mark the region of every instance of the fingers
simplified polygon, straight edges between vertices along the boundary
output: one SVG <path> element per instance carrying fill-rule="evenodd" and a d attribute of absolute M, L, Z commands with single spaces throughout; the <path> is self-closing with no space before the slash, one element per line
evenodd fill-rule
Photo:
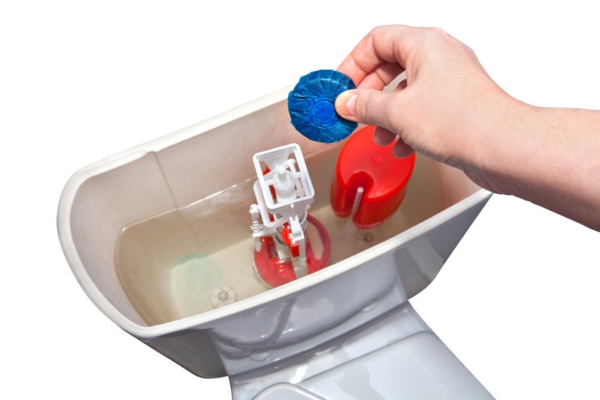
<path fill-rule="evenodd" d="M 339 95 L 335 102 L 336 112 L 341 116 L 346 119 L 361 123 L 383 127 L 393 132 L 397 132 L 397 127 L 398 117 L 395 115 L 394 123 L 390 120 L 390 116 L 396 107 L 397 100 L 395 97 L 398 93 L 383 92 L 376 90 L 357 89 L 344 92 Z"/>
<path fill-rule="evenodd" d="M 340 94 L 335 101 L 336 112 L 343 117 L 353 121 L 378 126 L 374 138 L 377 144 L 388 145 L 396 138 L 393 136 L 400 132 L 399 115 L 393 110 L 402 108 L 398 99 L 399 92 L 403 91 L 407 86 L 406 80 L 402 80 L 391 94 L 377 90 L 368 90 L 360 89 L 347 91 Z M 390 118 L 394 119 L 393 123 Z"/>
<path fill-rule="evenodd" d="M 374 89 L 381 89 L 388 84 L 400 73 L 406 68 L 406 58 L 414 41 L 414 28 L 397 25 L 379 27 L 374 29 L 359 43 L 339 66 L 338 70 L 349 76 L 359 88 Z"/>
<path fill-rule="evenodd" d="M 397 139 L 396 143 L 392 149 L 394 156 L 398 158 L 404 158 L 409 156 L 414 153 L 414 149 L 410 146 L 405 143 L 401 137 L 390 131 L 384 128 L 377 127 L 374 134 L 374 139 L 375 143 L 381 146 L 388 146 Z"/>
<path fill-rule="evenodd" d="M 397 142 L 394 146 L 392 150 L 393 155 L 398 158 L 404 158 L 409 156 L 415 152 L 415 150 L 410 146 L 403 141 L 401 137 L 398 137 L 398 141 Z"/>
<path fill-rule="evenodd" d="M 397 63 L 391 63 L 385 62 L 377 67 L 371 72 L 367 74 L 360 84 L 357 84 L 358 88 L 365 89 L 381 90 L 405 70 Z"/>
<path fill-rule="evenodd" d="M 403 130 L 403 122 L 400 114 L 393 110 L 402 110 L 401 101 L 397 101 L 400 93 L 392 93 L 373 90 L 365 90 L 359 89 L 344 92 L 338 96 L 335 103 L 336 111 L 344 118 L 369 125 L 373 125 L 377 126 L 374 136 L 374 140 L 377 144 L 386 146 L 398 139 L 392 150 L 392 152 L 395 156 L 401 158 L 411 155 L 414 151 L 412 147 L 404 142 L 400 135 Z"/>
<path fill-rule="evenodd" d="M 357 122 L 360 122 L 356 117 L 356 101 L 358 97 L 358 90 L 350 90 L 341 93 L 335 100 L 335 108 L 337 113 L 344 118 Z"/>
<path fill-rule="evenodd" d="M 392 143 L 397 137 L 395 133 L 387 129 L 381 127 L 377 127 L 374 134 L 374 139 L 375 143 L 382 146 L 386 146 Z M 405 89 L 407 86 L 406 80 L 402 80 L 394 90 L 394 92 L 398 92 Z"/>
<path fill-rule="evenodd" d="M 400 107 L 397 100 L 399 93 L 407 87 L 407 82 L 404 80 L 399 83 L 394 92 L 390 93 L 383 92 L 376 90 L 368 90 L 360 89 L 347 91 L 340 94 L 335 103 L 336 111 L 343 117 L 354 121 L 377 126 L 374 135 L 374 140 L 376 144 L 386 146 L 397 140 L 391 152 L 398 158 L 404 158 L 414 153 L 414 149 L 409 145 L 405 143 L 399 135 L 401 132 L 401 125 L 397 122 L 401 119 L 393 110 Z M 390 117 L 394 118 L 394 124 L 390 119 Z"/>
<path fill-rule="evenodd" d="M 386 146 L 392 143 L 397 137 L 398 136 L 394 133 L 385 128 L 377 127 L 374 134 L 374 139 L 375 143 L 381 146 Z"/>

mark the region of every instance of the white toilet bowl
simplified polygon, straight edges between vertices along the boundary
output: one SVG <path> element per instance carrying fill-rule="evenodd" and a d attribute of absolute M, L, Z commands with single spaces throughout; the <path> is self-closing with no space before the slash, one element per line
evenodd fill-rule
<path fill-rule="evenodd" d="M 329 207 L 329 189 L 340 144 L 326 145 L 308 141 L 290 126 L 286 106 L 286 89 L 216 117 L 99 162 L 76 173 L 66 185 L 59 205 L 58 224 L 63 251 L 78 281 L 93 302 L 119 327 L 200 377 L 230 376 L 234 399 L 446 398 L 451 399 L 492 398 L 422 321 L 407 301 L 431 282 L 491 195 L 478 187 L 460 171 L 419 156 L 402 206 L 390 220 L 370 232 L 369 239 L 333 215 Z M 271 290 L 252 272 L 252 239 L 249 227 L 248 205 L 253 202 L 252 184 L 255 179 L 252 154 L 289 143 L 299 143 L 312 176 L 316 195 L 310 212 L 326 226 L 331 239 L 331 265 L 318 272 Z M 215 303 L 215 290 L 229 293 Z"/>

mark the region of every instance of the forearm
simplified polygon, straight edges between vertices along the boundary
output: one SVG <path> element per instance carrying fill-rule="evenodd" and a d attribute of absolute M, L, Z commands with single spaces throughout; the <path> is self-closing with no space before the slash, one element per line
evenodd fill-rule
<path fill-rule="evenodd" d="M 505 115 L 506 123 L 492 130 L 487 143 L 482 145 L 482 152 L 480 160 L 482 170 L 493 180 L 492 190 L 517 196 L 563 215 L 596 230 L 600 230 L 600 112 L 587 110 L 538 108 L 521 103 L 513 103 Z M 496 144 L 490 146 L 490 141 Z"/>

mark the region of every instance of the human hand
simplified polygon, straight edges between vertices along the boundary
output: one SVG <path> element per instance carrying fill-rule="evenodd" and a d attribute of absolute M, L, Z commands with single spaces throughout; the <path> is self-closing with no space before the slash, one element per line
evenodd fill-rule
<path fill-rule="evenodd" d="M 481 148 L 491 143 L 489 136 L 494 135 L 498 126 L 506 122 L 507 114 L 512 112 L 518 102 L 509 96 L 497 86 L 487 74 L 470 48 L 439 29 L 415 28 L 404 26 L 382 26 L 374 29 L 362 40 L 338 68 L 356 83 L 358 89 L 342 93 L 336 100 L 336 111 L 345 118 L 358 122 L 378 126 L 375 136 L 376 143 L 386 145 L 399 138 L 392 151 L 399 157 L 404 157 L 416 150 L 434 159 L 463 169 L 479 185 L 500 192 L 482 171 Z M 406 77 L 393 92 L 381 92 L 383 88 L 405 70 Z"/>
<path fill-rule="evenodd" d="M 346 119 L 379 127 L 374 138 L 377 143 L 387 146 L 398 136 L 393 152 L 397 157 L 404 157 L 416 150 L 436 160 L 461 169 L 478 185 L 493 192 L 518 196 L 600 231 L 600 163 L 597 156 L 600 152 L 600 111 L 533 107 L 510 97 L 488 76 L 471 49 L 439 29 L 414 28 L 405 26 L 385 26 L 376 28 L 362 40 L 337 69 L 355 81 L 358 89 L 342 92 L 335 101 L 336 112 Z M 393 92 L 384 94 L 381 90 L 405 70 L 406 77 Z"/>

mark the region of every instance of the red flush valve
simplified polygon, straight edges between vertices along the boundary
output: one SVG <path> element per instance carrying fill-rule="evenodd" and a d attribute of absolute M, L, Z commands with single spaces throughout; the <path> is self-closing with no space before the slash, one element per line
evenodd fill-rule
<path fill-rule="evenodd" d="M 360 229 L 370 229 L 384 222 L 397 210 L 404 198 L 406 187 L 414 168 L 415 154 L 405 158 L 396 158 L 391 151 L 395 142 L 386 146 L 380 146 L 375 143 L 373 137 L 375 130 L 375 126 L 368 126 L 351 135 L 344 145 L 338 158 L 334 180 L 331 191 L 331 205 L 334 212 L 338 217 L 348 217 L 352 215 L 353 224 Z"/>

